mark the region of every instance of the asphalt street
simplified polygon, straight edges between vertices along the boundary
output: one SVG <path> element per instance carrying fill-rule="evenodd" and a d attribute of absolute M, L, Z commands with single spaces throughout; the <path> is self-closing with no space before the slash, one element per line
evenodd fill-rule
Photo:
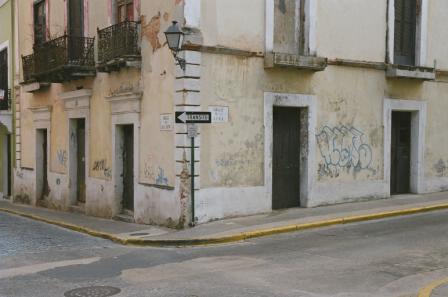
<path fill-rule="evenodd" d="M 110 286 L 119 289 L 118 297 L 173 297 L 244 296 L 365 297 L 415 297 L 421 288 L 435 280 L 448 277 L 448 210 L 433 213 L 340 226 L 310 231 L 280 235 L 234 244 L 196 248 L 140 248 L 126 247 L 43 223 L 0 213 L 0 297 L 43 297 L 61 296 L 73 289 L 96 286 Z M 76 296 L 102 296 L 93 287 L 90 293 Z"/>

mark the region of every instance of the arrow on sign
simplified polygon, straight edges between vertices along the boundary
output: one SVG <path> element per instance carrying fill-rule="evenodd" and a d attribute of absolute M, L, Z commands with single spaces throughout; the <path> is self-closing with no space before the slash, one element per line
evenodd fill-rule
<path fill-rule="evenodd" d="M 199 112 L 186 111 L 182 112 L 176 112 L 175 115 L 175 119 L 176 123 L 180 123 L 184 124 L 188 123 L 207 124 L 211 123 L 211 112 Z"/>
<path fill-rule="evenodd" d="M 187 114 L 188 113 L 185 112 L 181 113 L 178 117 L 177 115 L 177 119 L 183 123 L 186 123 L 187 121 Z"/>

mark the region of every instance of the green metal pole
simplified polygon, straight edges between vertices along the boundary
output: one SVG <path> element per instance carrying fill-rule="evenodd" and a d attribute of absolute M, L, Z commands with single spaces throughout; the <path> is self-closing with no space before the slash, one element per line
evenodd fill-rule
<path fill-rule="evenodd" d="M 195 173 L 194 168 L 195 164 L 194 143 L 194 137 L 192 137 L 191 140 L 191 158 L 190 162 L 191 168 L 191 204 L 192 220 L 191 225 L 194 226 L 196 222 L 195 221 L 195 193 L 194 189 L 195 185 L 194 183 Z"/>

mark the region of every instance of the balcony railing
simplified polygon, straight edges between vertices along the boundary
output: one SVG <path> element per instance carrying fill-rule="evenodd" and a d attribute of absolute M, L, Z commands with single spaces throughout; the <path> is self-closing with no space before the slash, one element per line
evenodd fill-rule
<path fill-rule="evenodd" d="M 139 35 L 140 26 L 139 22 L 125 21 L 100 30 L 98 30 L 98 65 L 100 70 L 107 71 L 116 70 L 113 68 L 118 68 L 124 65 L 129 61 L 137 61 L 141 59 L 141 55 Z"/>
<path fill-rule="evenodd" d="M 1 86 L 0 89 L 0 111 L 9 110 L 11 109 L 11 89 L 3 89 Z"/>
<path fill-rule="evenodd" d="M 60 82 L 90 76 L 95 74 L 94 48 L 94 38 L 78 37 L 66 35 L 35 46 L 34 47 L 34 54 L 22 57 L 23 63 L 24 78 L 25 82 L 36 81 L 43 82 Z"/>
<path fill-rule="evenodd" d="M 32 55 L 22 56 L 23 76 L 25 82 L 31 82 L 35 81 L 35 75 L 34 64 L 35 66 L 34 59 L 34 54 L 30 54 Z"/>

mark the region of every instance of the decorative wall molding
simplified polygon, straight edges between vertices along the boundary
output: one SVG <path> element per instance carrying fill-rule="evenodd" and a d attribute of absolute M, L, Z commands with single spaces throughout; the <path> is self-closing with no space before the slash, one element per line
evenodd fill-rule
<path fill-rule="evenodd" d="M 112 114 L 139 113 L 141 112 L 141 106 L 142 92 L 126 92 L 114 94 L 105 98 L 111 105 L 111 114 Z"/>

